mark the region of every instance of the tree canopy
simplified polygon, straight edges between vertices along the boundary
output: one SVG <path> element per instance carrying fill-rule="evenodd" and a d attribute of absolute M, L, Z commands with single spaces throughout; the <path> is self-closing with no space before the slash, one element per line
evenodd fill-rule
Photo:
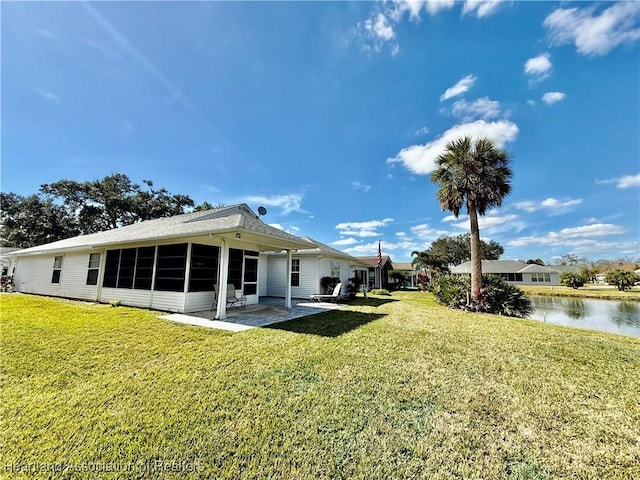
<path fill-rule="evenodd" d="M 65 179 L 49 184 L 42 185 L 38 193 L 26 197 L 13 193 L 0 193 L 0 221 L 2 228 L 1 239 L 2 245 L 24 248 L 51 242 L 81 234 L 87 234 L 119 227 L 146 220 L 182 214 L 194 206 L 194 201 L 187 195 L 169 193 L 165 188 L 156 189 L 151 180 L 143 180 L 144 187 L 134 183 L 125 174 L 112 174 L 101 179 L 83 182 Z"/>
<path fill-rule="evenodd" d="M 430 249 L 426 250 L 430 255 L 444 260 L 447 266 L 458 265 L 471 259 L 471 250 L 470 233 L 467 233 L 454 236 L 443 235 L 431 243 Z M 498 243 L 492 240 L 485 240 L 480 239 L 480 251 L 481 259 L 488 260 L 498 260 L 504 252 L 504 248 Z"/>

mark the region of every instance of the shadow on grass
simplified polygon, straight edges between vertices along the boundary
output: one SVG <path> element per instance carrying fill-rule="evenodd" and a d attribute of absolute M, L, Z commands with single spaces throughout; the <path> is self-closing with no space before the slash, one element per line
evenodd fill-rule
<path fill-rule="evenodd" d="M 357 298 L 346 300 L 345 304 L 349 305 L 358 306 L 365 306 L 378 307 L 385 304 L 400 301 L 397 299 L 389 298 L 369 297 L 365 298 L 361 297 L 355 297 Z"/>
<path fill-rule="evenodd" d="M 375 320 L 383 317 L 387 314 L 365 313 L 342 310 L 335 310 L 326 312 L 266 326 L 264 328 L 329 337 L 337 337 L 343 334 L 347 333 Z"/>

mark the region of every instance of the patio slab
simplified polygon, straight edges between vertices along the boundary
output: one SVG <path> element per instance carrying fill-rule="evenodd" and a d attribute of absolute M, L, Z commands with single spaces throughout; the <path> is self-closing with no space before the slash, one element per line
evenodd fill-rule
<path fill-rule="evenodd" d="M 262 297 L 259 304 L 248 305 L 244 308 L 234 308 L 227 311 L 227 317 L 223 320 L 215 320 L 215 311 L 208 311 L 192 312 L 188 314 L 169 314 L 160 316 L 160 318 L 185 324 L 234 332 L 239 332 L 287 321 L 341 308 L 339 304 L 332 303 L 301 301 L 292 301 L 292 309 L 285 308 L 283 299 Z"/>

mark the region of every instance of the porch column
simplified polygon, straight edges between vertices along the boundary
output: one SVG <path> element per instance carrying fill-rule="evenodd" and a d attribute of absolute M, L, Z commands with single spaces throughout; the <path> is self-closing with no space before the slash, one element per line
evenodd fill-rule
<path fill-rule="evenodd" d="M 222 238 L 222 245 L 220 249 L 220 256 L 217 292 L 217 302 L 215 319 L 222 320 L 226 318 L 226 307 L 227 289 L 228 277 L 229 255 L 229 247 L 226 240 Z"/>
<path fill-rule="evenodd" d="M 285 271 L 285 308 L 290 309 L 292 305 L 291 300 L 291 281 L 292 259 L 292 250 L 288 249 L 287 252 L 286 266 Z"/>

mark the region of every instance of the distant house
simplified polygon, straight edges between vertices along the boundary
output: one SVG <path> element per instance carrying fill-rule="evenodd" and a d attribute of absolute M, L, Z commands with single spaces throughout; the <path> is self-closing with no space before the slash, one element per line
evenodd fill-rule
<path fill-rule="evenodd" d="M 378 256 L 362 256 L 356 257 L 359 261 L 363 262 L 363 264 L 368 266 L 368 275 L 366 284 L 368 285 L 369 289 L 379 288 L 384 289 L 388 289 L 390 285 L 389 272 L 394 269 L 391 259 L 388 255 L 382 255 L 382 269 L 378 265 Z"/>
<path fill-rule="evenodd" d="M 418 286 L 417 279 L 417 271 L 414 264 L 410 263 L 394 263 L 394 270 L 399 272 L 403 274 L 407 277 L 407 281 L 405 286 L 414 287 Z"/>
<path fill-rule="evenodd" d="M 499 276 L 508 282 L 517 285 L 544 285 L 555 286 L 559 285 L 559 271 L 550 267 L 510 260 L 482 260 L 482 270 L 483 274 L 493 274 Z M 450 269 L 452 274 L 471 276 L 471 262 L 467 261 Z"/>
<path fill-rule="evenodd" d="M 167 311 L 188 312 L 216 309 L 216 318 L 226 318 L 226 284 L 231 284 L 247 296 L 247 304 L 258 303 L 260 294 L 273 292 L 285 298 L 285 306 L 290 307 L 294 283 L 316 278 L 321 272 L 322 262 L 309 262 L 311 274 L 299 269 L 306 264 L 300 254 L 298 265 L 293 260 L 294 252 L 318 248 L 317 244 L 265 224 L 247 205 L 243 204 L 142 222 L 111 230 L 71 238 L 14 252 L 15 270 L 15 291 L 104 302 L 118 300 L 124 305 L 143 307 Z M 267 252 L 283 252 L 277 259 Z M 214 298 L 214 285 L 218 285 L 218 299 Z M 309 281 L 308 290 L 320 288 Z M 269 271 L 270 262 L 274 271 Z"/>
<path fill-rule="evenodd" d="M 368 270 L 368 265 L 357 258 L 335 249 L 309 237 L 300 237 L 309 243 L 309 248 L 299 249 L 292 254 L 291 295 L 295 298 L 307 298 L 311 295 L 320 293 L 320 282 L 323 277 L 329 277 L 338 278 L 342 284 L 342 294 L 346 294 L 346 289 L 350 278 L 357 278 L 366 285 Z M 284 277 L 286 265 L 286 255 L 282 252 L 265 252 L 265 267 L 260 270 L 263 277 L 260 283 L 260 296 L 284 296 Z"/>
<path fill-rule="evenodd" d="M 0 261 L 1 275 L 5 276 L 6 275 L 12 275 L 11 268 L 11 258 L 10 254 L 21 249 L 17 248 L 11 247 L 0 247 Z"/>

